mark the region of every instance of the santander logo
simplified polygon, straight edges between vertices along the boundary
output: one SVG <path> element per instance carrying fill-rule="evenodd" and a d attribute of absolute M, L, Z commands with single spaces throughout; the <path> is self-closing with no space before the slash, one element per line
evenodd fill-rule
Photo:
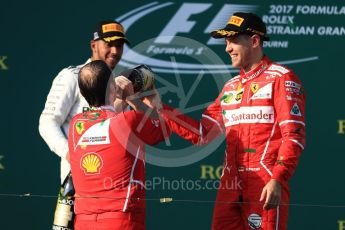
<path fill-rule="evenodd" d="M 273 123 L 274 121 L 274 110 L 272 106 L 258 106 L 254 107 L 242 107 L 238 109 L 232 110 L 227 110 L 224 115 L 226 123 L 225 124 L 226 127 L 243 123 Z"/>

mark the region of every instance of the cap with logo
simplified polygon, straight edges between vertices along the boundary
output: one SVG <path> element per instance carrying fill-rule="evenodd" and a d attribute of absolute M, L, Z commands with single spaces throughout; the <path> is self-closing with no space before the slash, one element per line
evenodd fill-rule
<path fill-rule="evenodd" d="M 108 43 L 113 42 L 119 40 L 123 40 L 125 43 L 130 44 L 128 40 L 125 35 L 125 31 L 123 27 L 119 22 L 112 20 L 108 20 L 106 21 L 102 21 L 97 25 L 93 35 L 93 40 L 97 41 L 98 40 L 102 40 Z"/>
<path fill-rule="evenodd" d="M 239 12 L 237 12 L 232 15 L 227 23 L 227 24 L 223 29 L 219 29 L 211 32 L 211 36 L 214 38 L 221 38 L 233 36 L 239 34 L 245 34 L 252 35 L 256 34 L 262 37 L 264 41 L 269 41 L 269 37 L 267 35 L 266 26 L 265 24 L 260 17 L 255 14 L 251 13 Z"/>

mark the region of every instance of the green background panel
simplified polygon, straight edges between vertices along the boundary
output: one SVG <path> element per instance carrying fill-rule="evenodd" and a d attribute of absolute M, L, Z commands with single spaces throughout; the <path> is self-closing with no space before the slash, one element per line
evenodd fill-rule
<path fill-rule="evenodd" d="M 83 63 L 90 55 L 89 41 L 92 36 L 92 29 L 97 21 L 109 18 L 117 18 L 137 8 L 150 3 L 157 5 L 167 3 L 148 1 L 122 1 L 80 2 L 66 1 L 50 2 L 37 0 L 24 2 L 2 1 L 0 9 L 0 58 L 6 56 L 5 64 L 9 69 L 0 69 L 0 91 L 2 100 L 1 111 L 2 128 L 0 146 L 0 163 L 5 169 L 0 171 L 0 229 L 50 229 L 56 200 L 53 196 L 57 194 L 59 186 L 59 158 L 50 151 L 38 133 L 38 120 L 53 79 L 62 68 Z M 312 61 L 288 64 L 303 82 L 307 98 L 306 118 L 307 130 L 307 146 L 300 159 L 300 163 L 291 182 L 291 203 L 289 217 L 289 229 L 339 229 L 338 220 L 345 220 L 344 141 L 344 134 L 338 134 L 338 120 L 345 120 L 344 97 L 345 76 L 342 72 L 345 35 L 325 36 L 283 35 L 271 34 L 271 41 L 288 41 L 288 48 L 266 48 L 264 52 L 277 61 L 293 60 L 308 57 L 318 57 Z M 160 185 L 147 191 L 147 229 L 210 229 L 216 189 L 167 189 Z M 196 22 L 191 31 L 176 34 L 194 40 L 206 46 L 209 36 L 205 29 L 225 4 L 256 5 L 255 12 L 262 15 L 269 15 L 270 5 L 292 5 L 295 9 L 299 5 L 331 6 L 344 7 L 343 1 L 275 1 L 247 1 L 187 1 L 191 3 L 207 3 L 212 5 L 202 13 L 193 15 L 188 19 Z M 162 167 L 148 163 L 146 168 L 148 181 L 157 178 L 173 181 L 198 181 L 203 185 L 208 181 L 201 178 L 201 166 L 210 165 L 215 169 L 223 163 L 225 143 L 205 158 L 192 164 L 180 167 Z M 134 47 L 149 39 L 157 37 L 184 2 L 176 1 L 170 5 L 143 17 L 128 28 L 127 34 Z M 193 94 L 188 106 L 193 106 L 212 101 L 218 94 L 218 84 L 222 84 L 237 73 L 223 75 L 206 73 Z M 318 26 L 344 27 L 345 13 L 338 15 L 297 14 L 293 11 L 286 15 L 294 16 L 294 26 Z M 155 148 L 154 154 L 164 148 L 167 161 L 176 154 L 188 154 L 191 149 L 189 144 L 173 135 L 172 140 L 173 146 L 168 148 L 162 144 Z M 209 49 L 215 52 L 222 61 L 229 65 L 230 59 L 224 51 L 225 45 L 208 45 Z M 186 93 L 196 79 L 197 74 L 179 74 Z M 181 98 L 173 91 L 161 96 L 165 102 L 178 106 Z M 176 73 L 158 73 L 158 75 L 176 85 Z M 194 58 L 176 54 L 175 60 L 199 63 Z M 177 201 L 171 203 L 161 204 L 156 198 L 171 197 Z M 49 196 L 47 197 L 20 197 L 3 194 L 26 194 Z M 156 55 L 156 59 L 171 60 L 171 55 Z M 188 114 L 199 119 L 202 109 Z M 119 65 L 115 72 L 121 71 L 124 67 Z M 197 155 L 199 150 L 192 149 Z M 186 202 L 177 200 L 190 200 Z"/>

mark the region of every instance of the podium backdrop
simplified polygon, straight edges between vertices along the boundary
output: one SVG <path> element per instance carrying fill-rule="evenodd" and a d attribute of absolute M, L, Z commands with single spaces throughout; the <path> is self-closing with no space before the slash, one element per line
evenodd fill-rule
<path fill-rule="evenodd" d="M 0 89 L 2 102 L 0 156 L 0 229 L 50 229 L 59 185 L 59 158 L 51 152 L 38 133 L 38 120 L 53 79 L 62 68 L 83 63 L 91 55 L 89 44 L 95 24 L 102 19 L 115 19 L 123 23 L 132 46 L 125 48 L 123 59 L 114 72 L 143 63 L 151 66 L 157 75 L 157 84 L 164 102 L 179 108 L 195 118 L 199 119 L 204 108 L 215 99 L 225 81 L 238 74 L 238 70 L 231 68 L 229 55 L 225 53 L 224 40 L 210 40 L 209 32 L 216 28 L 223 27 L 232 13 L 238 11 L 250 11 L 261 15 L 267 24 L 271 41 L 264 44 L 266 53 L 271 59 L 291 67 L 303 82 L 307 99 L 306 119 L 307 131 L 307 146 L 300 159 L 299 165 L 291 183 L 292 194 L 289 217 L 289 229 L 301 229 L 340 230 L 345 229 L 345 191 L 344 166 L 345 120 L 344 99 L 345 77 L 343 72 L 345 45 L 345 1 L 261 1 L 154 1 L 130 1 L 106 0 L 97 2 L 53 1 L 2 1 L 0 9 Z M 225 144 L 221 139 L 205 147 L 195 147 L 173 135 L 170 142 L 147 148 L 147 229 L 210 229 L 217 184 L 222 171 Z M 171 203 L 160 203 L 159 198 L 174 198 Z"/>

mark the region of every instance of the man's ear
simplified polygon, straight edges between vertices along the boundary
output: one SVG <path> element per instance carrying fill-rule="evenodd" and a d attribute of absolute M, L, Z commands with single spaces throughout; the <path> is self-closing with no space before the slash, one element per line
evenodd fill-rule
<path fill-rule="evenodd" d="M 252 47 L 255 48 L 259 47 L 261 44 L 261 39 L 259 35 L 253 35 L 252 38 Z"/>
<path fill-rule="evenodd" d="M 95 51 L 96 47 L 96 42 L 93 40 L 91 40 L 90 43 L 90 47 L 93 52 Z"/>

